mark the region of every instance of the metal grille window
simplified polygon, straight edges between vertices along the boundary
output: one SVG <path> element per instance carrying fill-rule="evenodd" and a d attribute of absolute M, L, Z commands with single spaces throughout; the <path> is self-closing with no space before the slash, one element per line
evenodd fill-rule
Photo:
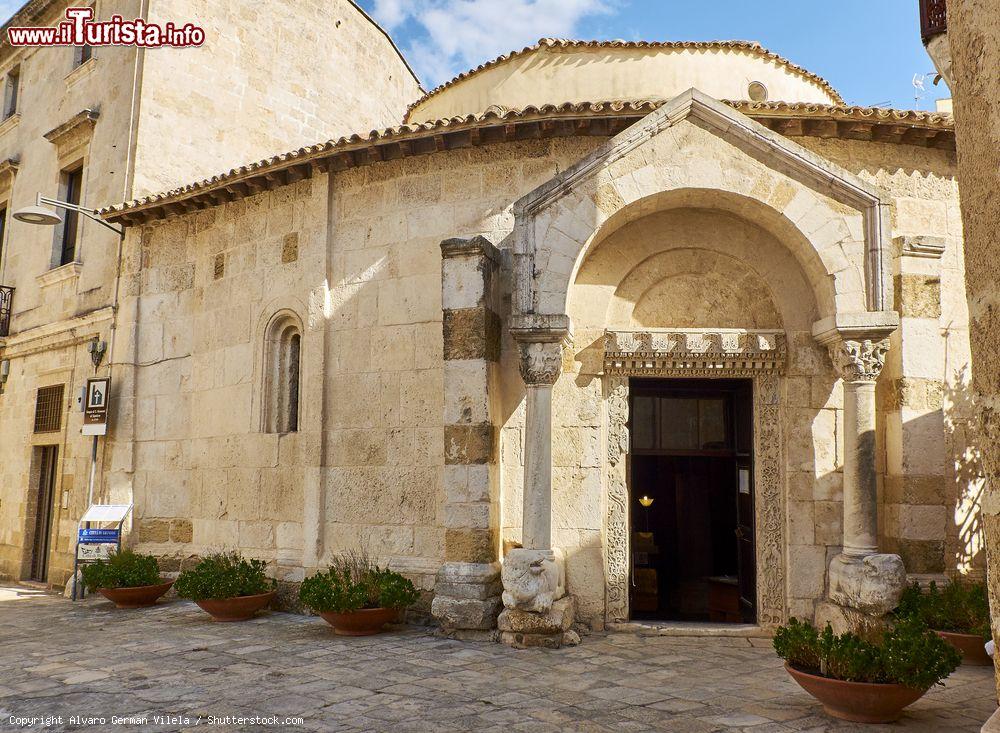
<path fill-rule="evenodd" d="M 36 400 L 34 428 L 34 433 L 56 432 L 61 429 L 62 407 L 64 388 L 62 384 L 38 389 Z"/>
<path fill-rule="evenodd" d="M 12 312 L 12 299 L 14 288 L 6 286 L 0 286 L 0 337 L 5 337 L 9 335 Z"/>

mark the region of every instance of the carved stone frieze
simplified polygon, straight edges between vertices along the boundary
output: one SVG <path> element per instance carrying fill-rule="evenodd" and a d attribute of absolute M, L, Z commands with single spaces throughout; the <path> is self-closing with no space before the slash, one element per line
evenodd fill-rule
<path fill-rule="evenodd" d="M 829 343 L 828 347 L 832 362 L 839 376 L 848 382 L 872 382 L 876 381 L 884 366 L 889 344 L 888 339 L 876 340 L 857 340 L 845 339 Z"/>
<path fill-rule="evenodd" d="M 722 370 L 733 376 L 750 376 L 762 370 L 783 371 L 787 355 L 785 334 L 778 331 L 718 330 L 651 331 L 610 331 L 605 334 L 604 374 L 630 374 L 652 376 L 667 376 L 678 374 L 690 376 L 713 376 Z"/>
<path fill-rule="evenodd" d="M 763 626 L 778 626 L 786 621 L 785 533 L 786 515 L 781 446 L 783 442 L 781 424 L 780 391 L 779 378 L 774 374 L 763 374 L 754 380 L 754 405 L 753 426 L 754 440 L 755 492 L 754 501 L 757 580 L 757 622 Z"/>
<path fill-rule="evenodd" d="M 628 617 L 628 584 L 630 546 L 628 527 L 629 508 L 625 459 L 629 449 L 629 389 L 627 377 L 614 377 L 607 380 L 607 440 L 608 444 L 607 489 L 607 512 L 605 520 L 606 617 L 610 621 L 626 621 Z"/>

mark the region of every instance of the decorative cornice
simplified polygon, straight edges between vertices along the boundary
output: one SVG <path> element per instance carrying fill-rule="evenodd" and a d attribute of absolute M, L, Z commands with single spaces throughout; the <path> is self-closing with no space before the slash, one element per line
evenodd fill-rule
<path fill-rule="evenodd" d="M 762 372 L 783 373 L 787 360 L 786 338 L 784 332 L 771 330 L 712 329 L 674 329 L 676 330 L 606 331 L 604 343 L 604 374 L 609 375 L 667 376 L 680 374 L 690 376 L 712 376 L 724 371 L 731 375 L 751 375 Z"/>
<path fill-rule="evenodd" d="M 0 33 L 4 39 L 7 37 L 7 29 L 10 27 L 15 27 L 31 25 L 43 18 L 50 8 L 58 4 L 60 0 L 27 0 L 0 28 Z"/>
<path fill-rule="evenodd" d="M 42 325 L 13 334 L 6 339 L 4 357 L 9 358 L 18 358 L 49 350 L 82 343 L 92 339 L 94 334 L 93 329 L 102 323 L 113 319 L 114 311 L 113 307 L 105 307 L 79 316 Z"/>
<path fill-rule="evenodd" d="M 838 103 L 843 104 L 844 100 L 828 81 L 814 73 L 765 48 L 759 42 L 742 40 L 704 41 L 656 41 L 594 40 L 589 41 L 568 39 L 542 38 L 536 44 L 502 55 L 471 70 L 462 73 L 428 92 L 409 106 L 403 121 L 407 123 L 413 110 L 431 98 L 456 85 L 491 68 L 501 65 L 519 57 L 537 52 L 543 49 L 573 50 L 578 49 L 597 49 L 690 50 L 728 50 L 752 53 L 784 66 L 790 71 L 812 81 Z"/>
<path fill-rule="evenodd" d="M 74 261 L 49 270 L 37 276 L 36 279 L 41 289 L 66 280 L 79 277 L 82 271 L 82 263 Z"/>
<path fill-rule="evenodd" d="M 18 112 L 15 113 L 11 114 L 1 121 L 0 122 L 0 136 L 4 135 L 15 127 L 18 126 L 22 115 Z"/>
<path fill-rule="evenodd" d="M 65 122 L 43 135 L 46 140 L 58 147 L 63 145 L 71 138 L 78 135 L 82 136 L 91 134 L 99 116 L 98 111 L 87 108 L 82 110 Z"/>
<path fill-rule="evenodd" d="M 336 172 L 402 158 L 509 142 L 580 136 L 613 137 L 666 104 L 658 100 L 623 100 L 541 105 L 515 109 L 493 106 L 482 113 L 371 131 L 296 149 L 177 188 L 103 208 L 98 212 L 107 220 L 132 225 L 211 207 L 311 177 L 316 170 Z M 809 136 L 876 140 L 954 150 L 954 127 L 952 117 L 921 112 L 805 104 L 728 102 L 729 106 L 786 137 Z"/>
<path fill-rule="evenodd" d="M 19 168 L 19 159 L 15 157 L 0 161 L 0 184 L 10 184 L 17 173 Z M 9 177 L 10 181 L 5 181 L 4 179 Z"/>
<path fill-rule="evenodd" d="M 901 254 L 916 257 L 941 259 L 946 248 L 946 241 L 944 237 L 922 236 L 898 236 L 894 241 Z"/>

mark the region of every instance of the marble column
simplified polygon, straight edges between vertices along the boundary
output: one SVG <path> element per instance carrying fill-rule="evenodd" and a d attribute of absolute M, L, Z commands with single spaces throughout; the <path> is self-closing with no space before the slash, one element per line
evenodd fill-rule
<path fill-rule="evenodd" d="M 843 550 L 830 562 L 828 596 L 832 604 L 818 612 L 818 621 L 833 623 L 837 631 L 847 630 L 860 622 L 860 616 L 880 619 L 896 606 L 906 583 L 906 572 L 899 555 L 878 553 L 878 509 L 876 451 L 876 416 L 875 385 L 884 365 L 889 345 L 888 332 L 862 333 L 841 332 L 837 337 L 826 342 L 835 368 L 844 383 L 843 434 L 844 438 L 843 487 Z"/>
<path fill-rule="evenodd" d="M 567 316 L 547 316 L 529 315 L 514 319 L 511 331 L 520 349 L 520 372 L 526 388 L 526 415 L 524 433 L 524 473 L 522 519 L 522 547 L 510 550 L 504 558 L 502 572 L 504 610 L 498 620 L 502 642 L 515 647 L 541 646 L 558 647 L 574 636 L 570 630 L 576 613 L 572 597 L 566 595 L 564 554 L 553 546 L 552 525 L 552 401 L 553 387 L 561 372 L 563 341 L 567 338 L 569 322 Z"/>
<path fill-rule="evenodd" d="M 552 390 L 561 370 L 562 346 L 560 342 L 525 341 L 520 344 L 521 353 L 520 370 L 526 386 L 526 415 L 524 441 L 524 472 L 522 522 L 522 547 L 533 550 L 550 550 L 552 546 L 551 513 L 552 431 Z"/>
<path fill-rule="evenodd" d="M 875 383 L 884 365 L 888 341 L 866 341 L 842 340 L 829 347 L 834 365 L 844 382 L 843 438 L 844 442 L 843 486 L 843 552 L 845 556 L 862 558 L 876 553 L 878 549 L 876 446 L 876 424 Z"/>

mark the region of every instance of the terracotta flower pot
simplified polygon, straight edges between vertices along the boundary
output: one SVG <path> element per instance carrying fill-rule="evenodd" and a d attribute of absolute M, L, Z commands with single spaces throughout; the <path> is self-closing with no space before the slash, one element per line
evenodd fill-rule
<path fill-rule="evenodd" d="M 267 606 L 276 595 L 276 590 L 263 594 L 222 599 L 207 599 L 195 601 L 198 606 L 213 616 L 215 621 L 226 622 L 246 621 L 253 617 L 256 612 Z"/>
<path fill-rule="evenodd" d="M 879 684 L 841 681 L 799 671 L 786 664 L 785 669 L 800 686 L 819 701 L 827 714 L 840 719 L 861 723 L 887 723 L 897 720 L 905 707 L 916 701 L 925 694 L 927 690 L 920 690 L 897 684 Z"/>
<path fill-rule="evenodd" d="M 939 631 L 934 632 L 961 652 L 964 664 L 979 666 L 991 666 L 993 662 L 992 658 L 985 651 L 986 640 L 979 635 Z"/>
<path fill-rule="evenodd" d="M 98 592 L 112 602 L 120 609 L 133 609 L 147 607 L 155 605 L 157 600 L 169 590 L 175 581 L 171 580 L 159 584 L 127 588 L 97 588 Z"/>
<path fill-rule="evenodd" d="M 398 609 L 374 608 L 376 609 L 361 609 L 357 611 L 345 613 L 321 612 L 320 616 L 333 627 L 335 634 L 349 636 L 364 636 L 377 634 L 381 632 L 385 624 L 395 622 L 398 618 Z"/>

